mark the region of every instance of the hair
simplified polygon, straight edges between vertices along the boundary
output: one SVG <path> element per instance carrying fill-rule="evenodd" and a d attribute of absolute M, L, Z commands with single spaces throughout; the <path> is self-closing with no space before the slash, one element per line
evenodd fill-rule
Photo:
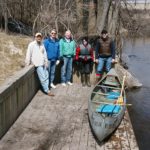
<path fill-rule="evenodd" d="M 84 40 L 88 42 L 88 37 L 84 37 L 83 36 L 82 41 Z"/>
<path fill-rule="evenodd" d="M 71 31 L 69 30 L 68 29 L 65 33 L 66 36 L 66 33 L 70 33 L 71 35 Z"/>
<path fill-rule="evenodd" d="M 107 34 L 108 33 L 107 30 L 103 29 L 101 33 L 102 34 Z"/>
<path fill-rule="evenodd" d="M 50 32 L 55 31 L 53 32 L 57 33 L 56 29 L 53 28 L 53 30 L 52 28 Z"/>

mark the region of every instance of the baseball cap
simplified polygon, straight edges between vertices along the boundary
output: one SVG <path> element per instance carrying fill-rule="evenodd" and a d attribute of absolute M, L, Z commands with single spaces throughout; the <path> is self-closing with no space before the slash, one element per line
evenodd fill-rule
<path fill-rule="evenodd" d="M 42 38 L 42 34 L 38 32 L 38 33 L 35 34 L 35 37 L 41 36 Z"/>

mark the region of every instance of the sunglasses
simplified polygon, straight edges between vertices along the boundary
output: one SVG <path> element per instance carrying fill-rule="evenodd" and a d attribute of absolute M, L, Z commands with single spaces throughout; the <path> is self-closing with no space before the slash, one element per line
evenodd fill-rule
<path fill-rule="evenodd" d="M 50 34 L 54 35 L 57 34 L 53 32 Z"/>

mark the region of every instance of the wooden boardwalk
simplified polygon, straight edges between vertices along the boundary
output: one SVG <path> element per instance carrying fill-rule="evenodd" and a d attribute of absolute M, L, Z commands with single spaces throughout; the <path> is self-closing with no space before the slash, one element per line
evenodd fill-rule
<path fill-rule="evenodd" d="M 45 95 L 40 91 L 35 96 L 32 101 L 10 129 L 5 136 L 1 139 L 0 144 L 0 150 L 138 150 L 137 144 L 135 138 L 129 119 L 127 113 L 126 114 L 121 124 L 114 134 L 106 141 L 102 143 L 97 143 L 90 129 L 88 119 L 88 110 L 87 112 L 88 99 L 92 88 L 84 87 L 84 88 L 79 84 L 75 84 L 72 86 L 62 87 L 61 85 L 57 85 L 57 88 L 52 91 L 57 95 L 54 97 L 49 97 Z"/>

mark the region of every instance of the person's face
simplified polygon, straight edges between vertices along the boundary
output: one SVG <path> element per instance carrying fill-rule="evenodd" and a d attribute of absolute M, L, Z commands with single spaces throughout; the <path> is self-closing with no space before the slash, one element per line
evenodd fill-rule
<path fill-rule="evenodd" d="M 54 31 L 50 31 L 52 32 L 50 34 L 52 38 L 56 38 L 56 34 L 58 34 Z"/>
<path fill-rule="evenodd" d="M 35 37 L 36 40 L 39 44 L 42 40 L 42 37 L 41 36 L 37 36 L 38 37 Z"/>
<path fill-rule="evenodd" d="M 104 34 L 103 32 L 102 37 L 104 39 L 106 39 L 108 37 L 108 33 L 106 33 Z"/>
<path fill-rule="evenodd" d="M 83 44 L 86 45 L 87 45 L 88 42 L 85 40 L 83 40 Z"/>
<path fill-rule="evenodd" d="M 66 32 L 65 35 L 65 36 L 68 40 L 69 38 L 70 40 L 71 34 L 70 32 Z"/>

